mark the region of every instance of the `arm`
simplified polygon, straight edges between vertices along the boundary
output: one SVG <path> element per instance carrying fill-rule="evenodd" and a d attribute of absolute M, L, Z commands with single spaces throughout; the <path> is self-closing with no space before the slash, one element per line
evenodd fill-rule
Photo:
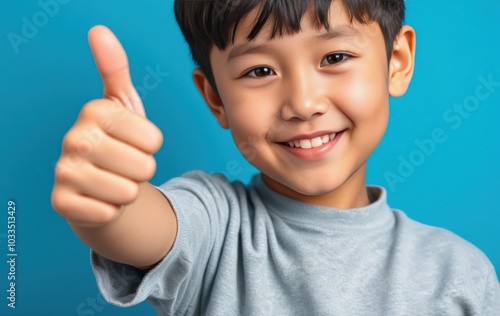
<path fill-rule="evenodd" d="M 168 201 L 161 192 L 148 182 L 139 184 L 139 194 L 136 201 L 124 207 L 117 219 L 101 227 L 85 227 L 69 224 L 82 241 L 99 254 L 111 260 L 131 265 L 141 269 L 150 269 L 167 254 L 174 242 L 177 230 L 177 221 L 173 210 Z"/>
<path fill-rule="evenodd" d="M 96 252 L 109 259 L 141 268 L 150 268 L 163 258 L 172 246 L 177 233 L 177 221 L 171 206 L 163 194 L 147 182 L 154 174 L 156 165 L 153 155 L 162 145 L 162 132 L 150 121 L 146 119 L 142 102 L 134 88 L 129 74 L 127 57 L 121 45 L 111 32 L 103 27 L 95 27 L 89 34 L 89 40 L 96 63 L 104 83 L 104 99 L 89 102 L 82 109 L 76 122 L 64 137 L 61 156 L 56 166 L 55 183 L 52 194 L 52 204 L 55 210 L 66 219 L 77 235 Z"/>

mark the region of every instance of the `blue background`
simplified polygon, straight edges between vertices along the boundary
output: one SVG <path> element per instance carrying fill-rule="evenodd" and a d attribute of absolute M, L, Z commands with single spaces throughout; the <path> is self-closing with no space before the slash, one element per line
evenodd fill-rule
<path fill-rule="evenodd" d="M 152 182 L 157 185 L 190 169 L 225 172 L 231 179 L 247 180 L 255 171 L 238 153 L 228 132 L 220 129 L 206 108 L 191 81 L 192 63 L 172 13 L 173 0 L 117 1 L 64 1 L 44 20 L 43 1 L 3 1 L 0 13 L 0 85 L 1 92 L 0 219 L 0 315 L 155 315 L 147 304 L 124 310 L 101 302 L 89 263 L 89 250 L 75 236 L 63 220 L 51 209 L 50 196 L 53 183 L 53 167 L 59 156 L 62 137 L 74 122 L 82 105 L 92 99 L 100 97 L 102 86 L 87 44 L 87 30 L 97 23 L 109 26 L 122 42 L 128 53 L 134 84 L 141 86 L 149 67 L 170 73 L 154 89 L 144 90 L 143 96 L 148 116 L 164 132 L 165 144 L 156 155 L 158 170 Z M 370 160 L 368 182 L 388 187 L 390 206 L 405 210 L 410 217 L 429 224 L 447 228 L 478 246 L 500 271 L 500 209 L 497 198 L 500 185 L 499 143 L 500 87 L 494 87 L 487 98 L 483 98 L 460 124 L 447 122 L 445 118 L 455 105 L 474 101 L 475 90 L 481 85 L 480 77 L 500 82 L 499 44 L 500 6 L 499 0 L 455 1 L 407 0 L 407 23 L 415 27 L 418 36 L 416 72 L 410 90 L 404 97 L 392 100 L 390 125 L 385 138 Z M 11 199 L 17 203 L 17 306 L 15 310 L 7 308 L 7 203 Z M 441 129 L 447 139 L 425 154 L 420 153 L 416 142 L 430 138 L 435 129 Z M 34 19 L 38 23 L 36 34 L 31 33 L 24 43 L 13 46 L 9 39 L 13 33 L 23 37 L 23 26 Z M 387 179 L 389 173 L 400 176 L 400 182 L 391 185 Z M 402 159 L 410 162 L 412 169 L 399 171 Z"/>

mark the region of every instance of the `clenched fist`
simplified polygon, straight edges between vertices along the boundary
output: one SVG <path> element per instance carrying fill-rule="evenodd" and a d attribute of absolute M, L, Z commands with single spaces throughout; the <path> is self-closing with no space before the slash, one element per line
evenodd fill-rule
<path fill-rule="evenodd" d="M 73 225 L 84 227 L 99 227 L 111 222 L 119 216 L 122 206 L 134 202 L 138 195 L 140 183 L 147 181 L 155 174 L 156 164 L 152 155 L 159 149 L 162 143 L 162 133 L 153 123 L 146 119 L 142 103 L 131 81 L 127 59 L 124 49 L 110 30 L 102 26 L 96 26 L 89 33 L 89 41 L 96 64 L 104 84 L 104 98 L 92 101 L 84 105 L 75 123 L 63 138 L 61 155 L 56 165 L 55 176 L 55 183 L 52 194 L 52 204 L 55 210 Z"/>

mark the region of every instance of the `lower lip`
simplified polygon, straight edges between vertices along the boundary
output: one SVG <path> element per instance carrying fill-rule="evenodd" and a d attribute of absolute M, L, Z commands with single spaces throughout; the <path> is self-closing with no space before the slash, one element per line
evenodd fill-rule
<path fill-rule="evenodd" d="M 300 148 L 294 147 L 290 147 L 286 145 L 281 144 L 282 148 L 291 154 L 301 159 L 306 160 L 312 160 L 321 158 L 327 154 L 336 144 L 342 136 L 344 132 L 343 131 L 336 134 L 335 138 L 321 146 L 313 148 L 307 149 Z"/>

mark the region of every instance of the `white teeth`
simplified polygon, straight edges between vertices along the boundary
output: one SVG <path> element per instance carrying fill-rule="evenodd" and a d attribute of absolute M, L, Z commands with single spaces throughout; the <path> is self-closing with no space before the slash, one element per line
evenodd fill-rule
<path fill-rule="evenodd" d="M 307 149 L 319 147 L 327 143 L 332 140 L 336 137 L 336 133 L 332 133 L 332 134 L 320 136 L 321 137 L 316 137 L 312 139 L 307 139 L 291 141 L 287 142 L 287 144 L 291 147 L 293 147 Z"/>
<path fill-rule="evenodd" d="M 310 140 L 308 139 L 303 139 L 305 140 L 300 140 L 300 147 L 305 149 L 309 149 L 312 148 L 312 145 Z"/>
<path fill-rule="evenodd" d="M 311 144 L 313 148 L 318 147 L 323 145 L 322 138 L 320 137 L 316 137 L 311 140 Z"/>

